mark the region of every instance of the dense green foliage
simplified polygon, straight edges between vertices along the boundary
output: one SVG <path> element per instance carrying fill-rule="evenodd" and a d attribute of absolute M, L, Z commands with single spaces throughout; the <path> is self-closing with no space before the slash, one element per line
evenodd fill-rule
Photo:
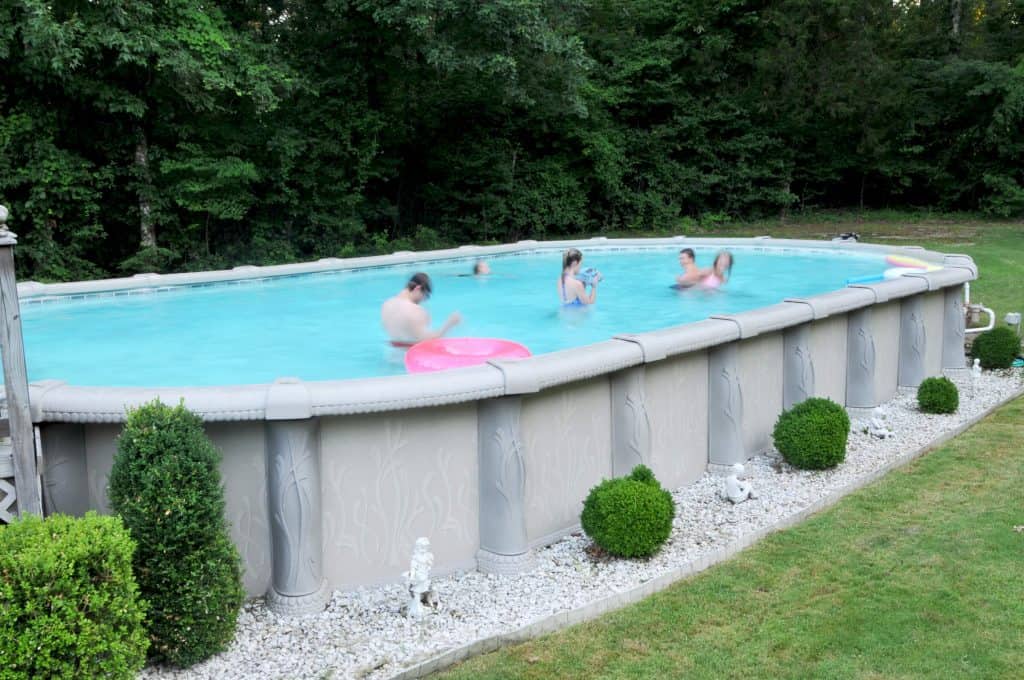
<path fill-rule="evenodd" d="M 679 228 L 690 218 L 709 221 L 831 206 L 927 205 L 1007 216 L 1024 215 L 1024 3 L 1019 0 L 583 0 L 347 0 L 325 3 L 287 0 L 192 3 L 179 0 L 11 0 L 0 10 L 0 200 L 12 208 L 22 275 L 49 281 L 145 270 L 168 271 L 436 246 L 449 243 L 560 236 L 587 231 Z"/>
<path fill-rule="evenodd" d="M 0 530 L 0 680 L 15 680 L 39 678 L 134 678 L 145 662 L 147 641 L 143 624 L 145 610 L 132 570 L 132 556 L 135 545 L 117 517 L 101 517 L 91 513 L 80 519 L 55 514 L 45 520 L 29 515 Z"/>
<path fill-rule="evenodd" d="M 844 461 L 850 426 L 849 417 L 843 407 L 828 399 L 822 398 L 809 398 L 779 415 L 773 431 L 773 441 L 775 446 L 789 464 L 802 469 L 824 469 L 833 467 Z"/>
<path fill-rule="evenodd" d="M 959 396 L 957 387 L 952 381 L 944 377 L 928 377 L 920 384 L 917 393 L 917 399 L 920 410 L 927 413 L 944 414 L 954 413 L 957 409 L 959 404 Z"/>
<path fill-rule="evenodd" d="M 979 359 L 981 367 L 986 369 L 1003 368 L 1008 368 L 1021 351 L 1021 340 L 1014 330 L 1006 326 L 999 326 L 979 334 L 974 340 L 971 346 L 972 357 Z"/>
<path fill-rule="evenodd" d="M 637 465 L 629 476 L 605 480 L 591 489 L 584 503 L 581 519 L 583 531 L 600 547 L 611 554 L 623 557 L 645 557 L 654 554 L 670 536 L 675 510 L 675 503 L 670 493 L 662 488 L 650 469 L 642 465 Z"/>
<path fill-rule="evenodd" d="M 110 506 L 120 515 L 138 546 L 134 557 L 134 570 L 144 597 L 151 604 L 147 624 L 151 642 L 150 656 L 181 666 L 190 666 L 225 648 L 233 637 L 243 597 L 239 556 L 228 534 L 224 513 L 225 504 L 219 471 L 220 455 L 203 431 L 201 419 L 180 405 L 173 408 L 156 401 L 130 411 L 120 438 L 109 481 Z"/>

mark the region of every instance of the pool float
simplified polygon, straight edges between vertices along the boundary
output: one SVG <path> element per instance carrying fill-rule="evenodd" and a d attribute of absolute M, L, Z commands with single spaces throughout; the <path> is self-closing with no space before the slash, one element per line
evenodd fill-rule
<path fill-rule="evenodd" d="M 490 338 L 435 338 L 417 343 L 407 351 L 405 358 L 406 369 L 411 373 L 421 373 L 481 364 L 493 359 L 527 358 L 532 355 L 525 346 L 509 340 Z"/>
<path fill-rule="evenodd" d="M 885 278 L 884 274 L 879 274 L 875 275 L 869 275 L 849 278 L 845 281 L 847 285 L 871 283 L 880 282 L 884 280 Z"/>
<path fill-rule="evenodd" d="M 920 274 L 938 270 L 938 268 L 910 267 L 894 267 L 886 270 L 883 274 L 883 278 L 887 280 L 895 279 L 907 274 Z"/>
<path fill-rule="evenodd" d="M 921 269 L 927 271 L 935 271 L 941 269 L 941 267 L 920 259 L 908 256 L 895 254 L 886 255 L 886 263 L 896 268 L 902 268 Z"/>

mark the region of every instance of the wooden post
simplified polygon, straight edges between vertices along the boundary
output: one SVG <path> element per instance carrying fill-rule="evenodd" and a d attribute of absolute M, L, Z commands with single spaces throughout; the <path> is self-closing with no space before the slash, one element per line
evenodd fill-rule
<path fill-rule="evenodd" d="M 13 462 L 17 503 L 20 514 L 30 513 L 42 515 L 42 504 L 36 462 L 33 427 L 30 414 L 28 384 L 14 265 L 13 247 L 16 243 L 16 235 L 8 231 L 6 225 L 8 210 L 0 205 L 0 357 L 2 361 L 7 410 L 13 447 Z"/>

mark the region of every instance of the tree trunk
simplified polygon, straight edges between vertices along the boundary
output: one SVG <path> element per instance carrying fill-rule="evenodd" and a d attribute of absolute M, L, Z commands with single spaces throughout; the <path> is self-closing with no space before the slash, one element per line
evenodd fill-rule
<path fill-rule="evenodd" d="M 152 222 L 150 198 L 151 188 L 151 175 L 148 163 L 148 145 L 145 133 L 140 126 L 136 131 L 135 163 L 139 181 L 139 187 L 137 191 L 140 216 L 140 248 L 156 247 L 156 238 L 155 227 Z"/>
<path fill-rule="evenodd" d="M 951 0 L 950 6 L 951 18 L 951 36 L 953 40 L 955 49 L 959 46 L 960 40 L 961 23 L 962 15 L 962 0 Z"/>

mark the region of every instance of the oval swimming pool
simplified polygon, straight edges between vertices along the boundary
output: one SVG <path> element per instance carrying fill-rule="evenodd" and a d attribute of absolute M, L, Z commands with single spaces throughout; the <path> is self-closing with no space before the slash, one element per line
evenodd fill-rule
<path fill-rule="evenodd" d="M 58 298 L 21 306 L 30 380 L 56 379 L 85 386 L 193 386 L 266 383 L 284 375 L 320 381 L 405 373 L 400 355 L 388 346 L 379 321 L 379 303 L 399 291 L 412 272 L 424 270 L 433 277 L 434 295 L 427 305 L 436 326 L 452 311 L 459 310 L 465 319 L 450 335 L 499 337 L 521 342 L 535 354 L 590 344 L 623 333 L 637 333 L 766 306 L 790 297 L 806 297 L 843 287 L 848 279 L 881 274 L 887 266 L 880 253 L 783 250 L 736 247 L 732 280 L 719 292 L 675 291 L 669 287 L 680 270 L 677 260 L 679 245 L 644 248 L 610 248 L 583 244 L 584 267 L 596 267 L 604 274 L 596 307 L 560 310 L 556 291 L 561 251 L 546 249 L 489 258 L 493 274 L 487 277 L 467 277 L 473 258 L 363 269 L 352 269 L 225 284 L 175 287 L 143 295 L 93 295 Z M 715 251 L 698 248 L 697 265 L 709 268 Z"/>

